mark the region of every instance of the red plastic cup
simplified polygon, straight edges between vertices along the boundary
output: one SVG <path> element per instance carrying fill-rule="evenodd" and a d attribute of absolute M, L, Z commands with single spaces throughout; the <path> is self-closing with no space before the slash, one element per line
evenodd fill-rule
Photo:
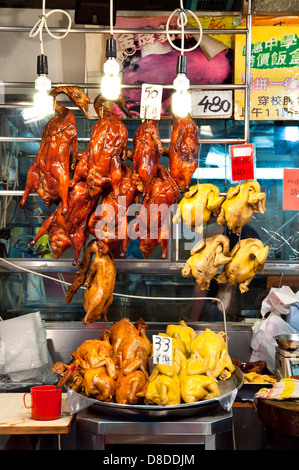
<path fill-rule="evenodd" d="M 61 398 L 62 388 L 56 389 L 56 387 L 51 385 L 39 386 L 30 388 L 31 393 L 28 392 L 24 394 L 23 399 L 24 405 L 26 409 L 31 409 L 32 418 L 35 420 L 39 420 L 43 421 L 48 420 L 54 420 L 60 418 L 61 414 Z M 26 405 L 26 395 L 31 395 L 31 406 Z"/>

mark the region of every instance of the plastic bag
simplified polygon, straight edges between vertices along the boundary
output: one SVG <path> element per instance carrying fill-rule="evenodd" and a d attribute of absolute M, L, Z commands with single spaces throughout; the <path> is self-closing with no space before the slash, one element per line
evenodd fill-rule
<path fill-rule="evenodd" d="M 2 349 L 2 356 L 4 352 L 4 364 L 2 364 L 1 386 L 8 389 L 21 387 L 19 385 L 45 383 L 49 384 L 53 383 L 57 376 L 51 371 L 52 363 L 47 346 L 46 328 L 44 323 L 41 318 L 40 312 L 33 312 L 14 318 L 0 321 L 0 337 Z"/>
<path fill-rule="evenodd" d="M 274 337 L 281 334 L 293 333 L 294 332 L 287 322 L 282 319 L 279 314 L 271 313 L 267 318 L 256 322 L 252 329 L 253 331 L 251 342 L 252 354 L 251 352 L 250 362 L 253 362 L 262 360 L 266 362 L 269 370 L 272 374 L 275 374 L 275 356 L 277 343 Z"/>

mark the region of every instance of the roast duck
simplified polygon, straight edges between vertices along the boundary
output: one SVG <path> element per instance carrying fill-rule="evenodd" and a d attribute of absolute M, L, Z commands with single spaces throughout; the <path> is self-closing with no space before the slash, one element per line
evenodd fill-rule
<path fill-rule="evenodd" d="M 126 155 L 127 147 L 128 132 L 125 126 L 112 110 L 104 106 L 104 97 L 100 94 L 94 99 L 94 107 L 99 118 L 93 126 L 89 143 L 82 155 L 76 167 L 70 186 L 74 187 L 79 181 L 83 180 L 87 182 L 91 197 L 98 196 L 101 192 L 103 188 L 109 185 L 113 188 L 114 196 L 118 196 L 121 177 L 121 157 Z M 131 116 L 124 103 L 120 97 L 117 103 L 128 116 Z"/>
<path fill-rule="evenodd" d="M 56 114 L 45 126 L 40 147 L 37 155 L 28 173 L 24 194 L 20 202 L 20 207 L 24 208 L 27 198 L 32 191 L 36 191 L 42 199 L 48 209 L 54 203 L 62 201 L 61 212 L 62 216 L 66 214 L 68 205 L 69 175 L 70 169 L 74 169 L 78 155 L 78 133 L 75 118 L 73 111 L 65 107 L 56 100 L 55 105 Z M 70 99 L 82 112 L 86 116 L 88 116 L 88 104 L 90 100 L 79 87 L 62 86 L 52 90 L 50 94 L 55 98 L 62 93 L 67 95 Z"/>
<path fill-rule="evenodd" d="M 162 250 L 161 258 L 165 258 L 169 241 L 169 237 L 170 209 L 172 205 L 179 202 L 180 195 L 178 187 L 166 168 L 159 164 L 157 170 L 156 176 L 153 177 L 146 191 L 139 216 L 139 224 L 138 228 L 139 234 L 139 242 L 140 250 L 144 258 L 148 258 L 157 246 L 161 244 Z"/>
<path fill-rule="evenodd" d="M 70 361 L 66 364 L 59 362 L 54 364 L 53 371 L 62 377 L 74 363 L 76 368 L 69 378 L 67 384 L 71 389 L 92 398 L 102 401 L 133 405 L 138 404 L 152 404 L 165 406 L 211 399 L 220 395 L 219 382 L 227 380 L 234 371 L 235 367 L 228 353 L 224 332 L 215 333 L 208 329 L 199 334 L 183 321 L 175 325 L 168 325 L 165 333 L 158 334 L 172 338 L 172 365 L 156 364 L 150 374 L 150 361 L 152 350 L 152 346 L 146 334 L 147 325 L 141 317 L 134 325 L 128 318 L 124 318 L 107 329 L 103 329 L 99 339 L 84 341 L 71 355 Z"/>
<path fill-rule="evenodd" d="M 193 175 L 197 167 L 197 160 L 196 162 L 198 147 L 198 132 L 196 124 L 188 114 L 186 117 L 174 117 L 173 126 L 169 150 L 169 170 L 172 177 L 177 184 L 179 189 L 182 191 L 186 191 L 189 187 L 192 175 Z"/>
<path fill-rule="evenodd" d="M 115 285 L 116 273 L 114 258 L 110 253 L 102 254 L 100 241 L 95 240 L 91 240 L 88 244 L 85 250 L 73 283 L 68 289 L 66 295 L 66 302 L 70 303 L 77 290 L 85 284 L 86 288 L 83 304 L 86 312 L 83 322 L 85 324 L 91 323 L 97 320 L 102 316 L 106 322 L 108 309 L 113 300 L 113 293 Z"/>
<path fill-rule="evenodd" d="M 136 130 L 133 137 L 133 144 L 132 157 L 134 169 L 134 173 L 133 178 L 138 189 L 143 195 L 146 193 L 147 189 L 153 178 L 156 175 L 160 158 L 164 151 L 160 138 L 158 127 L 158 121 L 154 120 L 145 120 Z"/>
<path fill-rule="evenodd" d="M 108 187 L 103 190 L 101 203 L 97 207 L 90 217 L 88 223 L 88 229 L 89 233 L 102 242 L 102 252 L 107 253 L 113 251 L 116 247 L 121 246 L 120 257 L 125 255 L 130 239 L 126 214 L 130 206 L 133 202 L 137 203 L 139 199 L 139 193 L 136 186 L 133 181 L 133 169 L 127 164 L 122 162 L 121 165 L 122 176 L 119 185 L 119 193 L 118 198 L 115 198 L 113 188 Z"/>

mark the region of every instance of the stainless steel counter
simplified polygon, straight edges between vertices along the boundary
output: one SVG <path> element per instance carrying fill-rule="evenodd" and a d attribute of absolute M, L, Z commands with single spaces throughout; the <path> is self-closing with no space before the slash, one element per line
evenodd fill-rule
<path fill-rule="evenodd" d="M 233 449 L 233 420 L 232 413 L 219 409 L 205 416 L 198 416 L 177 420 L 165 420 L 161 421 L 143 420 L 139 421 L 100 416 L 97 410 L 92 406 L 76 414 L 76 441 L 78 450 L 103 450 L 108 445 L 127 444 L 125 445 L 152 444 L 158 445 L 169 444 L 194 444 L 203 445 L 205 450 L 226 450 Z"/>

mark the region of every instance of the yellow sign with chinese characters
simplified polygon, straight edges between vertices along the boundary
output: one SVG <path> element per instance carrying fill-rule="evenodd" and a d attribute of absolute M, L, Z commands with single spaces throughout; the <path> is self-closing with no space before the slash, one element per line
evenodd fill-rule
<path fill-rule="evenodd" d="M 299 120 L 299 42 L 298 31 L 299 17 L 296 25 L 252 26 L 251 67 L 250 94 L 250 120 Z M 245 83 L 245 66 L 246 40 L 245 35 L 236 35 L 235 48 L 235 84 Z M 235 109 L 234 113 L 235 119 L 240 120 L 244 119 L 244 91 L 237 90 L 235 94 Z"/>

